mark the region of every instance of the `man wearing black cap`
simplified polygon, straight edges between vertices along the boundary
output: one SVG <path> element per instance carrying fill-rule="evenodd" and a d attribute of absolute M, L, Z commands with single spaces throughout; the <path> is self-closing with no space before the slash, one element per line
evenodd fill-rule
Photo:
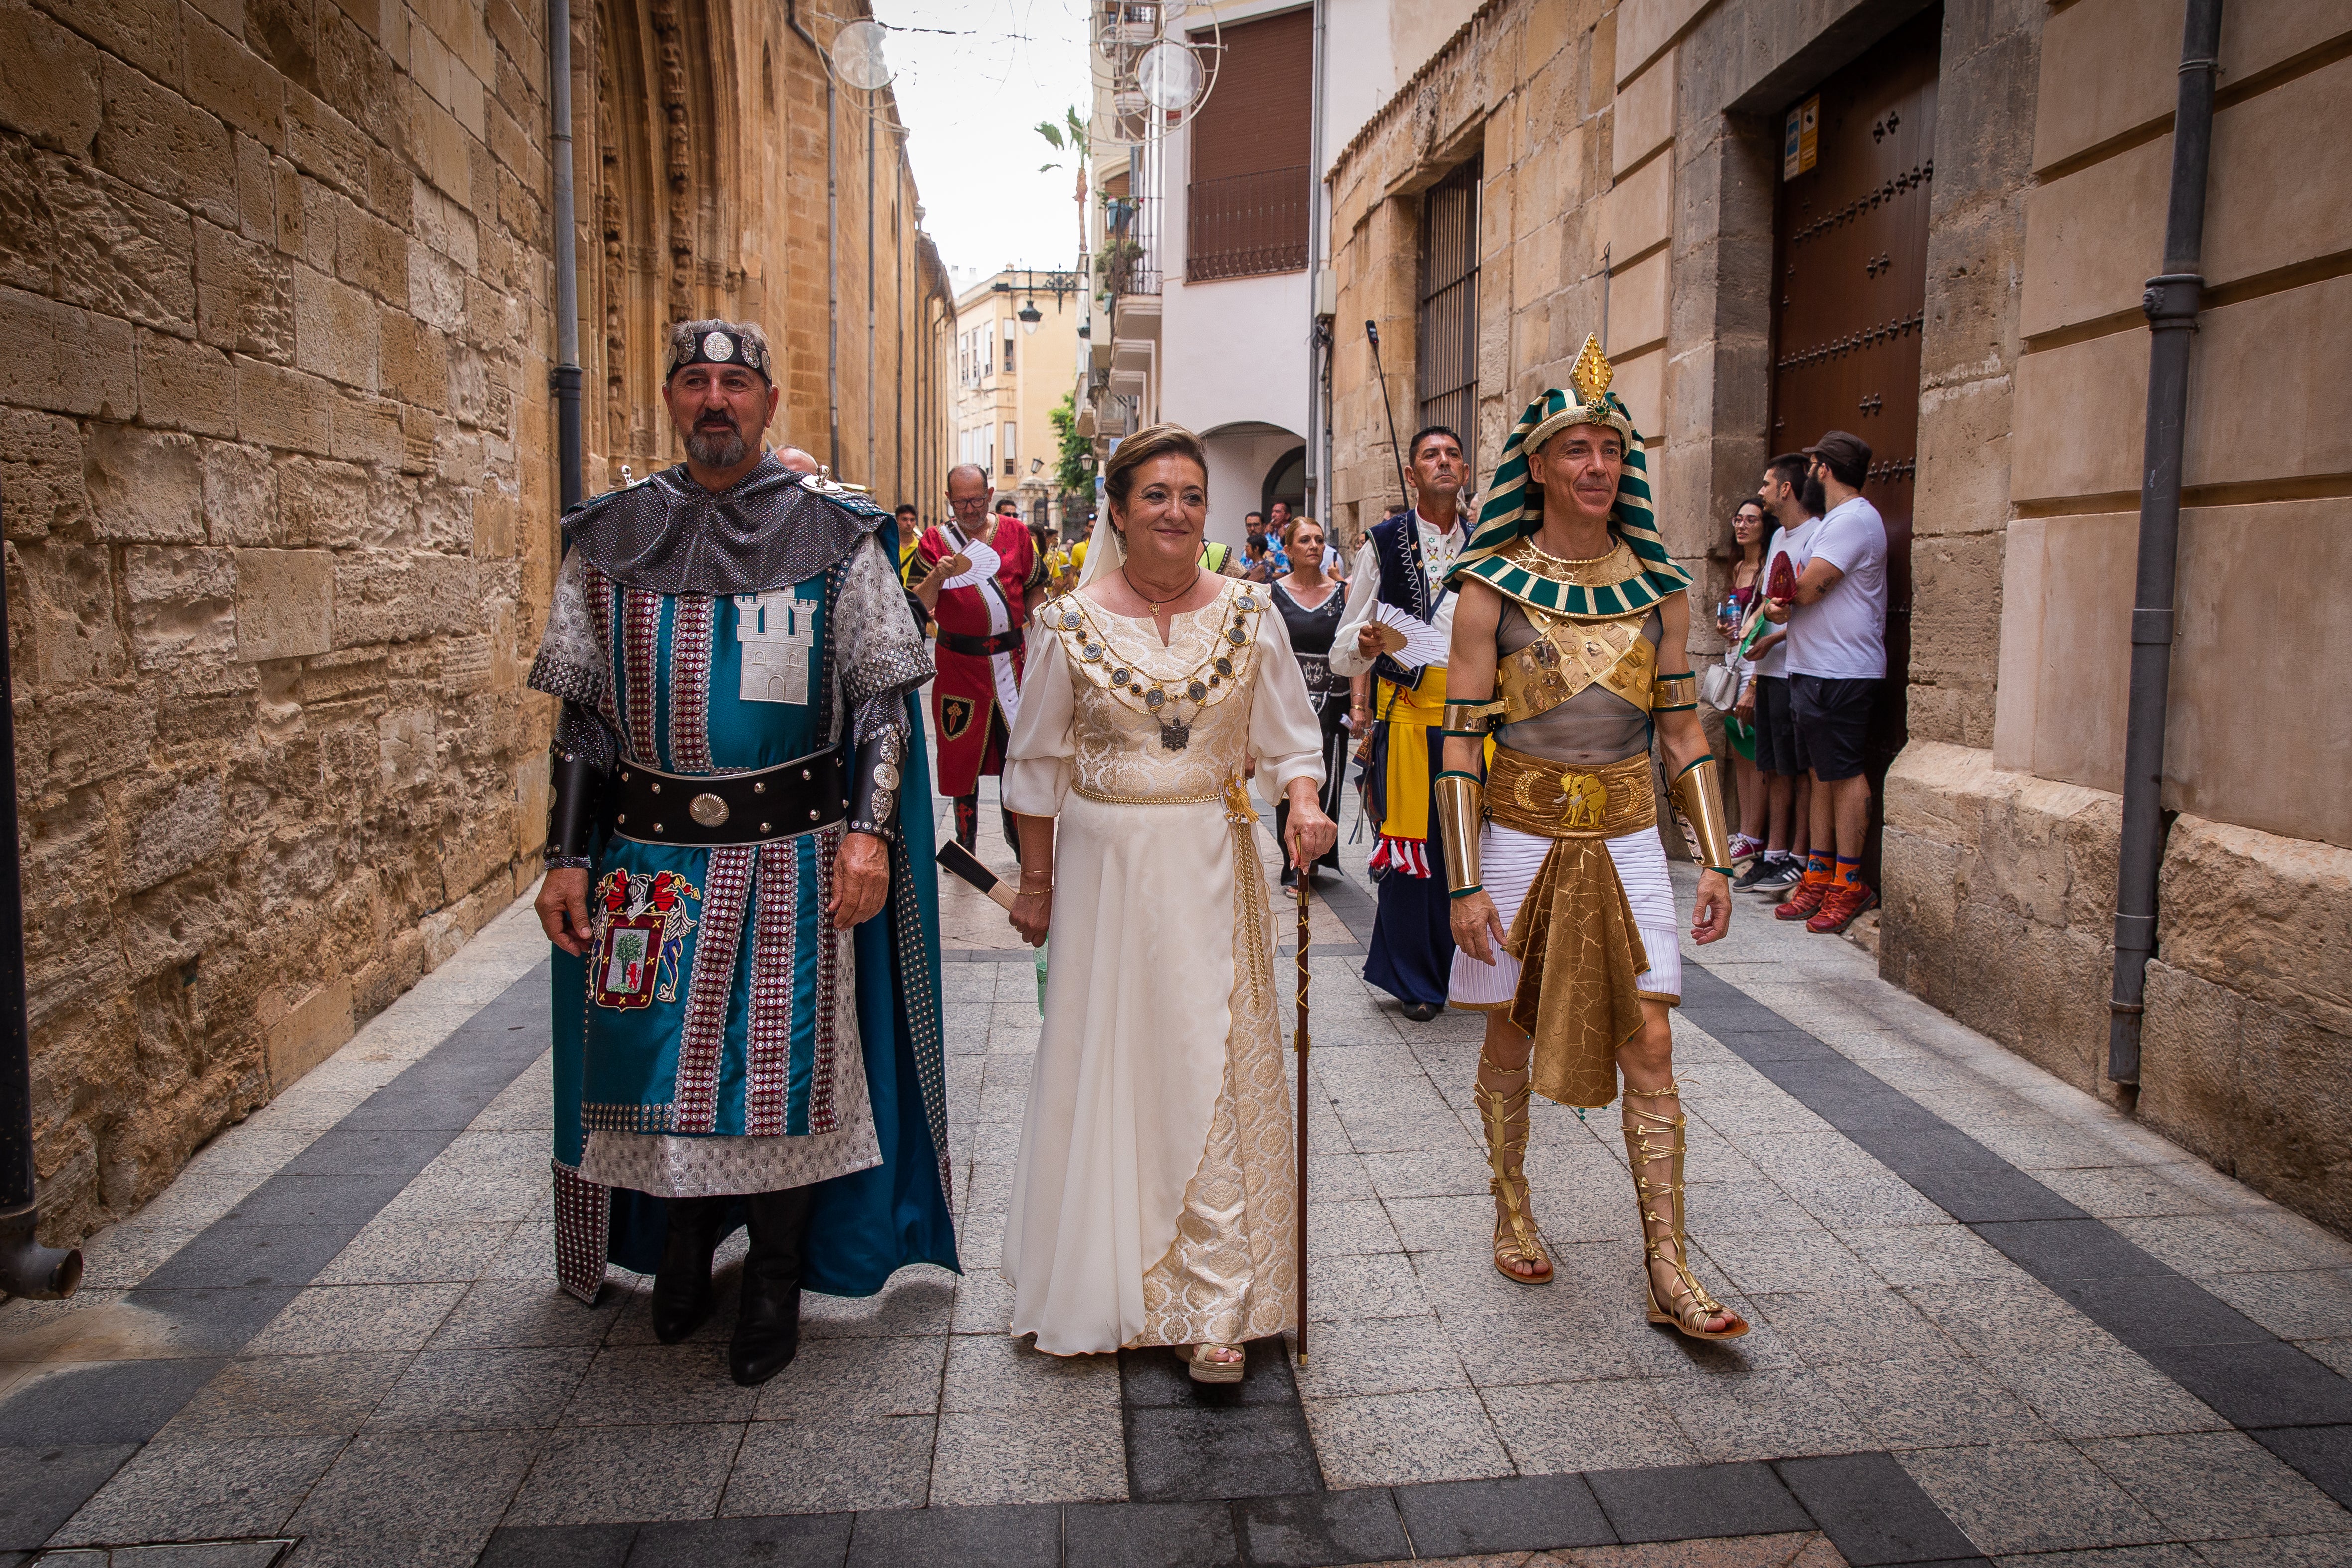
<path fill-rule="evenodd" d="M 1774 912 L 1781 920 L 1804 920 L 1811 932 L 1835 932 L 1878 901 L 1875 892 L 1861 880 L 1861 859 L 1870 808 L 1870 786 L 1864 771 L 1866 731 L 1879 684 L 1886 675 L 1885 631 L 1888 600 L 1886 530 L 1876 509 L 1860 495 L 1872 459 L 1869 446 L 1850 433 L 1832 429 L 1808 448 L 1807 495 L 1827 504 L 1810 538 L 1811 555 L 1790 600 L 1767 600 L 1767 617 L 1788 626 L 1788 671 L 1797 727 L 1812 774 L 1810 863 L 1803 881 Z"/>
<path fill-rule="evenodd" d="M 913 697 L 932 668 L 891 566 L 889 516 L 822 476 L 796 474 L 761 439 L 780 401 L 758 327 L 709 319 L 674 328 L 663 400 L 684 441 L 686 461 L 570 510 L 546 631 L 528 684 L 561 700 L 551 765 L 547 874 L 535 904 L 553 952 L 555 1255 L 560 1283 L 593 1301 L 610 1261 L 653 1276 L 650 1324 L 662 1343 L 681 1342 L 714 1310 L 713 1252 L 739 1223 L 751 1233 L 729 1363 L 738 1384 L 763 1383 L 795 1355 L 802 1288 L 871 1295 L 905 1262 L 953 1264 L 935 928 L 915 879 L 932 875 L 929 812 L 899 809 L 902 787 L 920 788 L 923 746 Z"/>

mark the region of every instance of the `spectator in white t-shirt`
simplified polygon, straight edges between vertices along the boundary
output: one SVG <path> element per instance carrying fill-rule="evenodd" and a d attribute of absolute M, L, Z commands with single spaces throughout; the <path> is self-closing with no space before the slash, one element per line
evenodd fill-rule
<path fill-rule="evenodd" d="M 1787 668 L 1799 732 L 1812 775 L 1811 853 L 1805 879 L 1775 912 L 1780 919 L 1805 919 L 1810 931 L 1836 931 L 1877 902 L 1877 895 L 1861 879 L 1861 860 L 1872 798 L 1864 767 L 1865 740 L 1873 708 L 1886 670 L 1885 630 L 1888 601 L 1886 528 L 1875 509 L 1860 495 L 1872 456 L 1867 444 L 1849 433 L 1832 430 L 1809 448 L 1808 491 L 1817 486 L 1828 507 L 1808 541 L 1810 557 L 1799 577 L 1793 600 L 1768 600 L 1766 615 L 1789 627 Z"/>
<path fill-rule="evenodd" d="M 1756 763 L 1763 780 L 1768 806 L 1766 850 L 1734 884 L 1743 890 L 1784 896 L 1802 880 L 1810 842 L 1810 769 L 1797 731 L 1787 672 L 1786 626 L 1771 626 L 1753 644 Z M 1806 511 L 1804 496 L 1811 458 L 1791 452 L 1774 458 L 1761 478 L 1757 495 L 1778 526 L 1766 549 L 1763 575 L 1759 581 L 1756 609 L 1760 615 L 1777 559 L 1787 558 L 1791 576 L 1802 570 L 1810 559 L 1810 539 L 1821 513 Z"/>

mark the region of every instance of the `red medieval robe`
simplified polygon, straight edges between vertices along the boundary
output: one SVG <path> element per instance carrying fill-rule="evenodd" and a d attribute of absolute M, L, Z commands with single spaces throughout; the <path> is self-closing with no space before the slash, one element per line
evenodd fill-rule
<path fill-rule="evenodd" d="M 1018 706 L 1024 652 L 1025 590 L 1044 581 L 1045 566 L 1027 527 L 1019 518 L 999 516 L 992 543 L 1001 561 L 992 578 L 972 586 L 941 591 L 932 616 L 939 630 L 930 700 L 940 794 L 957 796 L 973 794 L 982 774 L 1002 774 L 1004 745 Z M 908 579 L 919 579 L 940 560 L 959 551 L 966 537 L 953 522 L 924 531 Z"/>

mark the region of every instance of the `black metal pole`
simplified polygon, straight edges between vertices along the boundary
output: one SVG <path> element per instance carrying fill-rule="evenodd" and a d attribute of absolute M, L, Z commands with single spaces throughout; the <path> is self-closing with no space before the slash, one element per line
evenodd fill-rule
<path fill-rule="evenodd" d="M 1406 484 L 1403 451 L 1398 440 L 1392 408 L 1381 359 L 1379 333 L 1375 321 L 1368 320 L 1365 324 L 1375 368 L 1376 380 L 1380 384 L 1400 488 L 1401 501 L 1409 508 L 1414 505 L 1414 496 Z"/>
<path fill-rule="evenodd" d="M 2139 1083 L 2146 966 L 2154 950 L 2158 884 L 2164 843 L 2161 798 L 2190 353 L 2202 287 L 2201 250 L 2222 0 L 2188 0 L 2179 82 L 2163 270 L 2147 283 L 2141 303 L 2152 331 L 2131 656 L 2107 1077 L 2134 1087 Z"/>
<path fill-rule="evenodd" d="M 551 122 L 549 142 L 551 179 L 552 258 L 555 272 L 557 363 L 550 376 L 557 413 L 560 510 L 567 510 L 583 499 L 581 407 L 582 369 L 579 363 L 575 214 L 574 206 L 569 0 L 548 0 Z"/>
<path fill-rule="evenodd" d="M 79 1250 L 46 1247 L 37 1242 L 37 1202 L 33 1140 L 19 833 L 13 724 L 13 686 L 9 668 L 5 584 L 0 582 L 0 839 L 5 839 L 5 854 L 0 854 L 0 1294 L 49 1300 L 70 1296 L 79 1285 L 83 1265 Z"/>

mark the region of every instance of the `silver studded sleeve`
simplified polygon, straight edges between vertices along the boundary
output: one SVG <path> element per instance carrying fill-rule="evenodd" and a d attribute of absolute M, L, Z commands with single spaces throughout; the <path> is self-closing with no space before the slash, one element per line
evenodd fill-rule
<path fill-rule="evenodd" d="M 618 758 L 617 738 L 600 710 L 607 700 L 607 665 L 596 639 L 589 601 L 589 568 L 582 552 L 570 552 L 560 567 L 545 633 L 526 684 L 562 700 L 551 748 L 550 823 L 545 861 L 550 868 L 588 868 L 593 865 L 585 851 L 602 783 Z"/>
<path fill-rule="evenodd" d="M 904 698 L 932 675 L 932 655 L 906 611 L 904 593 L 878 542 L 869 537 L 854 551 L 835 602 L 836 668 L 839 689 L 840 735 L 852 753 L 850 829 L 895 838 L 896 816 L 904 780 L 908 723 Z"/>

